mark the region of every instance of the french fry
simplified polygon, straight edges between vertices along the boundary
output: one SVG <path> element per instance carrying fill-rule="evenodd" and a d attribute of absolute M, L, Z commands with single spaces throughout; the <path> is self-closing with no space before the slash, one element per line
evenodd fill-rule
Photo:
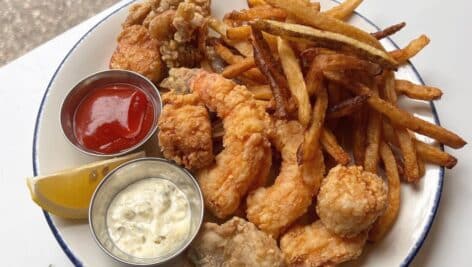
<path fill-rule="evenodd" d="M 256 66 L 255 62 L 253 57 L 248 57 L 234 64 L 227 66 L 222 73 L 222 75 L 226 78 L 234 78 L 240 75 L 246 71 L 251 69 Z"/>
<path fill-rule="evenodd" d="M 358 58 L 353 56 L 339 54 L 325 55 L 319 55 L 314 59 L 318 65 L 321 70 L 328 71 L 356 70 L 363 71 L 373 76 L 380 74 L 382 71 L 381 67 L 377 64 L 364 60 Z"/>
<path fill-rule="evenodd" d="M 235 21 L 249 21 L 257 19 L 271 19 L 284 21 L 287 16 L 287 14 L 283 9 L 266 6 L 258 6 L 253 8 L 237 11 L 233 11 L 225 16 L 227 19 Z"/>
<path fill-rule="evenodd" d="M 349 18 L 353 13 L 356 8 L 361 4 L 363 0 L 346 0 L 344 1 L 338 5 L 330 9 L 323 12 L 325 15 L 341 20 L 345 20 Z"/>
<path fill-rule="evenodd" d="M 263 0 L 247 0 L 248 7 L 252 8 L 260 6 L 270 6 Z"/>
<path fill-rule="evenodd" d="M 325 128 L 323 128 L 323 130 L 321 134 L 321 143 L 324 150 L 333 157 L 338 164 L 346 165 L 349 164 L 350 160 L 350 156 L 349 155 L 342 147 L 337 141 L 335 136 L 329 129 Z"/>
<path fill-rule="evenodd" d="M 384 29 L 377 32 L 371 33 L 372 36 L 379 40 L 380 40 L 387 37 L 392 35 L 399 31 L 406 26 L 406 22 L 402 22 L 388 27 Z"/>
<path fill-rule="evenodd" d="M 211 16 L 208 20 L 208 26 L 222 36 L 225 42 L 233 47 L 240 53 L 246 57 L 251 57 L 253 56 L 253 52 L 251 44 L 247 41 L 233 41 L 226 38 L 227 31 L 230 27 L 226 24 L 224 22 L 212 17 Z"/>
<path fill-rule="evenodd" d="M 269 85 L 258 85 L 256 86 L 249 86 L 248 89 L 250 91 L 253 93 L 255 98 L 261 100 L 269 100 L 273 98 L 273 95 Z"/>
<path fill-rule="evenodd" d="M 320 137 L 322 132 L 325 115 L 328 103 L 328 98 L 326 88 L 323 84 L 318 93 L 316 101 L 313 110 L 311 125 L 309 129 L 305 132 L 304 139 L 298 150 L 298 163 L 301 165 L 304 182 L 311 186 L 317 194 L 323 175 L 324 177 L 324 163 L 323 154 L 320 148 Z"/>
<path fill-rule="evenodd" d="M 443 93 L 440 89 L 434 87 L 419 85 L 417 85 L 409 81 L 403 80 L 395 80 L 395 89 L 398 94 L 402 94 L 407 96 L 410 98 L 414 99 L 430 101 L 440 99 Z"/>
<path fill-rule="evenodd" d="M 298 119 L 301 124 L 306 127 L 309 124 L 311 116 L 311 106 L 306 86 L 300 65 L 297 58 L 294 53 L 288 42 L 279 37 L 278 38 L 278 51 L 283 70 L 287 79 L 288 85 L 293 97 L 296 99 L 298 106 Z"/>
<path fill-rule="evenodd" d="M 354 114 L 353 119 L 353 142 L 352 149 L 353 153 L 354 161 L 356 165 L 363 165 L 364 163 L 366 147 L 366 131 L 367 111 L 368 111 L 366 107 L 363 107 L 358 113 Z"/>
<path fill-rule="evenodd" d="M 412 140 L 412 137 L 409 132 L 405 127 L 399 126 L 395 126 L 395 132 L 404 161 L 404 168 L 406 180 L 409 182 L 415 182 L 419 180 L 420 176 L 418 165 L 417 154 L 416 149 Z M 387 72 L 384 76 L 383 94 L 387 101 L 396 106 L 397 98 L 395 88 L 395 78 L 393 72 Z"/>
<path fill-rule="evenodd" d="M 418 156 L 422 159 L 428 162 L 441 166 L 443 166 L 449 169 L 453 168 L 457 163 L 457 159 L 453 156 L 444 151 L 439 148 L 432 145 L 424 142 L 417 139 L 413 139 Z M 393 127 L 388 123 L 384 121 L 383 129 L 383 133 L 386 140 L 394 145 L 398 146 L 398 141 L 395 135 Z"/>
<path fill-rule="evenodd" d="M 398 172 L 398 168 L 393 154 L 389 146 L 383 142 L 382 143 L 380 149 L 381 158 L 384 164 L 388 183 L 387 208 L 382 216 L 380 216 L 373 226 L 369 233 L 368 239 L 373 242 L 377 242 L 382 239 L 389 230 L 390 230 L 397 218 L 400 206 L 400 180 Z"/>
<path fill-rule="evenodd" d="M 366 149 L 364 161 L 364 168 L 365 170 L 373 173 L 377 173 L 377 168 L 379 160 L 379 148 L 381 140 L 381 136 L 382 118 L 381 114 L 376 111 L 377 110 L 369 110 L 369 115 L 367 124 L 366 137 Z M 378 96 L 378 91 L 377 86 L 373 86 L 372 97 Z"/>
<path fill-rule="evenodd" d="M 457 159 L 453 156 L 449 154 L 434 146 L 425 143 L 419 140 L 414 140 L 417 152 L 420 157 L 424 160 L 428 162 L 436 164 L 440 166 L 443 166 L 449 169 L 453 168 L 457 163 Z"/>
<path fill-rule="evenodd" d="M 320 69 L 315 61 L 312 61 L 312 62 L 308 71 L 305 78 L 307 91 L 310 96 L 318 94 L 318 93 L 320 89 L 318 89 L 322 86 L 323 78 L 323 74 L 321 69 Z"/>
<path fill-rule="evenodd" d="M 429 44 L 430 40 L 426 35 L 421 35 L 421 36 L 414 40 L 409 43 L 406 47 L 388 53 L 400 64 L 405 64 L 410 59 L 420 52 L 421 50 Z"/>
<path fill-rule="evenodd" d="M 251 27 L 246 25 L 243 26 L 228 28 L 226 32 L 226 37 L 230 40 L 237 41 L 241 41 L 248 40 L 251 34 Z"/>
<path fill-rule="evenodd" d="M 293 0 L 289 1 L 283 0 L 266 0 L 266 2 L 273 6 L 281 8 L 293 15 L 304 24 L 326 31 L 345 35 L 365 44 L 381 49 L 383 48 L 379 41 L 368 33 L 358 28 L 324 14 L 313 8 L 310 4 L 303 0 Z"/>
<path fill-rule="evenodd" d="M 220 57 L 227 63 L 231 65 L 232 64 L 236 64 L 244 60 L 244 57 L 237 55 L 233 54 L 233 52 L 221 43 L 217 43 L 213 45 L 216 53 Z M 265 76 L 261 73 L 259 69 L 255 68 L 253 68 L 241 74 L 245 77 L 259 83 L 266 83 L 266 81 Z"/>
<path fill-rule="evenodd" d="M 398 64 L 390 55 L 382 50 L 365 43 L 359 41 L 348 36 L 333 32 L 319 30 L 314 28 L 302 25 L 281 22 L 270 20 L 256 20 L 252 25 L 256 28 L 263 31 L 289 39 L 296 41 L 301 41 L 312 42 L 321 47 L 343 51 L 355 54 L 359 57 L 376 63 L 387 69 L 395 70 L 397 68 Z"/>
<path fill-rule="evenodd" d="M 421 157 L 417 157 L 418 167 L 419 172 L 419 176 L 422 177 L 425 175 L 426 170 L 425 166 L 425 162 Z"/>
<path fill-rule="evenodd" d="M 257 66 L 266 77 L 273 92 L 274 99 L 276 104 L 276 110 L 273 116 L 280 118 L 286 118 L 288 115 L 287 110 L 290 93 L 287 82 L 283 74 L 281 67 L 272 55 L 269 47 L 262 34 L 259 30 L 252 28 L 252 36 L 251 40 L 254 50 L 254 58 Z"/>
<path fill-rule="evenodd" d="M 372 94 L 369 88 L 362 84 L 356 81 L 350 81 L 345 74 L 333 72 L 323 72 L 324 76 L 330 80 L 339 83 L 357 95 L 369 95 L 368 104 L 374 109 L 388 118 L 389 118 L 392 123 L 396 125 L 405 127 L 411 130 L 438 140 L 440 142 L 453 148 L 462 148 L 466 143 L 460 136 L 438 125 L 426 121 L 416 117 L 411 114 Z"/>
<path fill-rule="evenodd" d="M 327 112 L 327 119 L 339 118 L 353 114 L 356 111 L 363 107 L 365 103 L 366 103 L 369 96 L 363 95 L 359 95 L 361 96 L 356 96 L 352 98 L 350 98 L 335 105 L 329 108 Z"/>

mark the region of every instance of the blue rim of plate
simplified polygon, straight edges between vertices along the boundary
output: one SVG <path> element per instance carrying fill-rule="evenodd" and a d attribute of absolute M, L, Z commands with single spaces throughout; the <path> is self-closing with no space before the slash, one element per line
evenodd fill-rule
<path fill-rule="evenodd" d="M 128 6 L 136 0 L 133 0 L 117 8 L 98 22 L 81 37 L 68 52 L 57 68 L 49 82 L 40 104 L 40 106 L 37 114 L 33 139 L 32 159 L 34 176 L 38 176 L 36 157 L 37 153 L 36 149 L 37 145 L 37 137 L 43 109 L 44 103 L 48 95 L 49 90 L 58 73 L 65 61 L 75 49 L 94 29 L 110 17 L 119 11 Z M 440 167 L 440 170 L 438 188 L 434 200 L 434 205 L 429 215 L 426 225 L 417 241 L 410 250 L 407 256 L 400 264 L 400 266 L 408 266 L 412 261 L 424 243 L 427 236 L 431 228 L 437 213 L 442 193 L 444 180 L 444 167 Z M 74 266 L 81 267 L 83 264 L 68 246 L 56 227 L 49 213 L 43 210 L 44 215 L 48 225 L 57 241 L 62 249 Z M 434 118 L 436 124 L 440 126 L 439 116 L 434 103 L 431 101 L 429 102 Z M 378 30 L 381 28 L 367 18 L 355 11 L 354 14 L 360 17 L 372 26 Z M 409 65 L 423 86 L 425 84 L 418 71 L 410 61 Z M 399 47 L 389 36 L 387 39 L 392 45 L 398 49 Z M 339 0 L 330 0 L 335 2 L 339 4 Z M 440 149 L 444 150 L 443 144 Z"/>

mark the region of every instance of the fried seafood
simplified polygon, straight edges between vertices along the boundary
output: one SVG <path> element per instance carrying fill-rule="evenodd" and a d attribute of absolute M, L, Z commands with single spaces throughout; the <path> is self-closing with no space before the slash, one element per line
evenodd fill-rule
<path fill-rule="evenodd" d="M 161 149 L 165 157 L 174 161 L 178 164 L 183 165 L 187 168 L 195 170 L 205 167 L 213 163 L 214 156 L 213 155 L 212 130 L 208 111 L 195 94 L 178 94 L 174 92 L 170 92 L 163 95 L 163 100 L 164 106 L 161 114 L 159 118 L 159 132 L 158 136 Z"/>
<path fill-rule="evenodd" d="M 255 225 L 240 218 L 235 217 L 221 225 L 211 223 L 205 223 L 196 239 L 192 244 L 189 251 L 189 257 L 196 266 L 207 267 L 219 266 L 224 267 L 236 266 L 255 267 L 270 267 L 285 266 L 284 260 L 281 252 L 275 240 L 263 232 L 257 229 Z"/>
<path fill-rule="evenodd" d="M 368 229 L 385 210 L 387 203 L 387 187 L 384 181 L 375 174 L 369 172 L 363 171 L 362 167 L 358 166 L 347 167 L 339 165 L 332 169 L 323 181 L 317 199 L 316 211 L 321 221 L 330 232 L 343 237 L 353 237 Z"/>
<path fill-rule="evenodd" d="M 247 216 L 248 220 L 257 225 L 262 230 L 271 235 L 275 238 L 298 218 L 306 212 L 312 201 L 313 191 L 314 188 L 304 183 L 300 167 L 297 162 L 297 150 L 303 140 L 304 129 L 301 124 L 296 121 L 288 122 L 279 120 L 274 123 L 274 133 L 272 139 L 275 146 L 281 153 L 282 161 L 280 173 L 272 186 L 265 188 L 260 188 L 250 193 L 247 199 Z"/>
<path fill-rule="evenodd" d="M 217 74 L 212 74 L 199 70 L 190 83 L 191 90 L 200 97 L 201 101 L 212 111 L 216 111 L 217 115 L 222 119 L 225 133 L 223 140 L 224 150 L 216 156 L 216 163 L 199 171 L 197 177 L 204 196 L 206 207 L 217 217 L 224 218 L 234 213 L 237 209 L 242 199 L 254 183 L 263 184 L 268 175 L 271 163 L 271 150 L 266 131 L 269 118 L 263 107 L 257 103 L 252 94 L 243 86 L 239 86 Z"/>
<path fill-rule="evenodd" d="M 147 29 L 140 25 L 133 25 L 123 29 L 118 38 L 118 45 L 111 58 L 109 66 L 112 69 L 122 69 L 135 71 L 145 76 L 154 82 L 160 81 L 163 73 L 163 65 L 160 56 L 158 44 L 157 40 L 152 39 Z"/>
<path fill-rule="evenodd" d="M 355 259 L 361 254 L 367 238 L 366 231 L 352 238 L 343 238 L 333 234 L 327 230 L 320 220 L 310 225 L 304 226 L 298 226 L 291 229 L 283 235 L 280 241 L 280 247 L 287 262 L 290 266 L 308 266 L 312 267 L 321 266 L 334 266 L 343 262 Z"/>

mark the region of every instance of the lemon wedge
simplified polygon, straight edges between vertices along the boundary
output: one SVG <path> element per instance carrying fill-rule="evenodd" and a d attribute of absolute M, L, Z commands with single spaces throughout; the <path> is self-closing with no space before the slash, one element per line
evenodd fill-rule
<path fill-rule="evenodd" d="M 27 178 L 27 185 L 30 191 L 33 201 L 48 212 L 63 218 L 68 218 L 79 219 L 88 217 L 88 207 L 92 196 L 97 186 L 107 173 L 123 163 L 138 158 L 146 156 L 144 151 L 120 157 L 95 162 L 75 168 L 58 172 L 59 173 L 31 178 Z"/>

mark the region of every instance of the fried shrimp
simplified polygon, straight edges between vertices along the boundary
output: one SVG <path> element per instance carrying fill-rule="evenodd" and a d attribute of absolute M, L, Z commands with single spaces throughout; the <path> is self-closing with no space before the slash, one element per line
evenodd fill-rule
<path fill-rule="evenodd" d="M 221 266 L 227 267 L 234 266 L 259 267 L 272 267 L 285 266 L 284 260 L 281 252 L 277 245 L 276 241 L 265 233 L 259 230 L 255 225 L 240 218 L 235 217 L 221 225 L 213 223 L 205 223 L 196 239 L 192 244 L 189 250 L 189 257 L 196 266 L 206 267 Z"/>
<path fill-rule="evenodd" d="M 248 191 L 255 184 L 259 185 L 264 184 L 269 172 L 271 164 L 271 150 L 267 135 L 267 126 L 269 122 L 269 117 L 262 106 L 257 104 L 252 94 L 244 86 L 240 86 L 217 74 L 212 74 L 199 70 L 190 83 L 191 90 L 200 97 L 201 101 L 212 111 L 216 112 L 223 122 L 225 134 L 223 138 L 223 151 L 216 156 L 216 163 L 199 171 L 197 177 L 204 196 L 206 207 L 217 217 L 224 218 L 234 213 L 238 208 L 241 201 Z"/>
<path fill-rule="evenodd" d="M 111 58 L 109 65 L 111 69 L 122 69 L 135 71 L 145 76 L 155 83 L 160 80 L 162 76 L 164 67 L 160 57 L 158 41 L 154 39 L 152 39 L 147 28 L 140 25 L 132 25 L 123 29 L 118 38 L 118 45 Z"/>
<path fill-rule="evenodd" d="M 178 164 L 183 165 L 187 168 L 195 170 L 210 165 L 214 158 L 213 154 L 212 133 L 208 111 L 195 94 L 179 94 L 173 91 L 163 95 L 163 100 L 164 106 L 161 114 L 159 118 L 159 132 L 158 136 L 161 149 L 165 157 L 174 161 Z"/>
<path fill-rule="evenodd" d="M 387 201 L 387 187 L 384 181 L 375 174 L 364 171 L 362 167 L 358 166 L 347 167 L 339 165 L 332 169 L 323 181 L 317 199 L 316 211 L 321 221 L 329 231 L 343 237 L 350 237 L 355 236 L 361 232 L 367 230 L 386 209 Z"/>
<path fill-rule="evenodd" d="M 296 121 L 285 121 L 279 120 L 274 123 L 274 133 L 271 139 L 277 149 L 281 152 L 282 160 L 282 164 L 280 172 L 274 184 L 267 188 L 260 188 L 250 193 L 247 199 L 247 216 L 248 220 L 255 224 L 262 230 L 271 235 L 275 238 L 298 218 L 306 212 L 312 201 L 313 191 L 313 187 L 304 183 L 301 171 L 301 167 L 297 164 L 297 150 L 303 140 L 304 130 L 301 124 Z"/>
<path fill-rule="evenodd" d="M 312 224 L 305 226 L 296 226 L 283 235 L 280 241 L 280 247 L 287 262 L 290 266 L 308 266 L 312 267 L 323 266 L 334 266 L 343 262 L 355 259 L 361 254 L 367 238 L 367 233 L 363 232 L 352 238 L 343 238 L 329 232 L 319 220 Z"/>

